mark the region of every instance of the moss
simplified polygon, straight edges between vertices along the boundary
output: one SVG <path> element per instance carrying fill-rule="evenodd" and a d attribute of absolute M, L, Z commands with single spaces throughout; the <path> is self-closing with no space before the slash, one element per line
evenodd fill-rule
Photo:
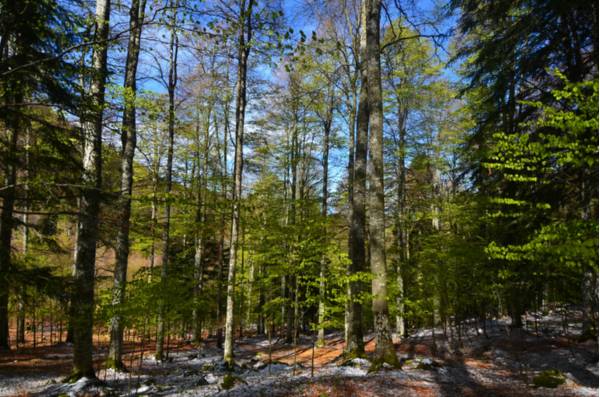
<path fill-rule="evenodd" d="M 351 351 L 344 352 L 342 356 L 342 365 L 356 358 L 367 358 L 367 357 L 364 351 L 357 349 L 355 349 Z"/>
<path fill-rule="evenodd" d="M 235 376 L 228 374 L 226 374 L 223 379 L 221 386 L 224 390 L 228 390 L 232 388 L 235 384 Z"/>
<path fill-rule="evenodd" d="M 542 372 L 533 378 L 533 383 L 535 387 L 539 387 L 554 388 L 558 387 L 560 385 L 565 383 L 565 378 L 563 374 L 559 371 L 554 369 L 549 369 L 551 370 L 546 370 Z"/>
<path fill-rule="evenodd" d="M 246 383 L 243 379 L 237 376 L 230 374 L 226 374 L 223 379 L 222 383 L 220 385 L 222 389 L 227 390 L 228 390 L 235 386 L 235 384 L 240 383 Z"/>
<path fill-rule="evenodd" d="M 368 371 L 370 373 L 376 372 L 380 370 L 385 368 L 386 363 L 390 368 L 397 369 L 401 369 L 402 365 L 398 359 L 394 351 L 390 350 L 381 355 L 373 360 L 371 366 Z"/>
<path fill-rule="evenodd" d="M 116 360 L 113 358 L 107 358 L 106 362 L 105 363 L 105 367 L 108 368 L 124 372 L 128 372 L 126 367 L 125 366 L 122 361 Z"/>

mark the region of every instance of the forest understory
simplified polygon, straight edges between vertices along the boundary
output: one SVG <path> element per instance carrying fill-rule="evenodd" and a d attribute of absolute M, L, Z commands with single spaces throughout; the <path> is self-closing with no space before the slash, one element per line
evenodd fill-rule
<path fill-rule="evenodd" d="M 264 336 L 247 336 L 237 339 L 235 368 L 229 372 L 223 364 L 222 349 L 218 348 L 214 337 L 207 337 L 199 347 L 183 339 L 170 340 L 164 362 L 154 360 L 152 344 L 131 336 L 126 338 L 124 360 L 129 370 L 123 373 L 104 367 L 108 344 L 103 339 L 96 340 L 94 359 L 98 379 L 94 381 L 84 378 L 74 383 L 62 383 L 70 370 L 72 347 L 68 343 L 27 345 L 0 359 L 0 396 L 176 396 L 181 395 L 214 396 L 477 396 L 596 396 L 598 392 L 598 342 L 591 340 L 580 342 L 580 315 L 572 310 L 567 319 L 555 313 L 525 316 L 527 328 L 517 334 L 510 334 L 510 319 L 486 320 L 485 333 L 481 323 L 463 325 L 461 338 L 454 332 L 437 328 L 433 339 L 431 329 L 419 329 L 395 344 L 396 353 L 402 366 L 400 370 L 388 367 L 373 371 L 369 360 L 375 347 L 372 334 L 365 337 L 367 358 L 343 359 L 344 335 L 337 332 L 327 334 L 325 346 L 313 348 L 314 338 L 302 334 L 296 346 L 290 345 L 275 337 L 270 341 Z M 553 379 L 561 379 L 558 385 L 552 385 Z"/>

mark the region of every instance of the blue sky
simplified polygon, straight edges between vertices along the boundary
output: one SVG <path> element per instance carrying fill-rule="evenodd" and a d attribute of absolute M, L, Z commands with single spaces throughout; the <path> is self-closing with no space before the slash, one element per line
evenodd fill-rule
<path fill-rule="evenodd" d="M 167 68 L 166 58 L 168 54 L 167 45 L 169 38 L 169 32 L 164 28 L 151 27 L 144 32 L 143 45 L 146 51 L 141 54 L 138 88 L 166 94 L 166 87 L 150 77 L 156 77 L 155 59 L 163 57 L 162 66 L 165 72 Z M 298 40 L 300 30 L 304 31 L 310 40 L 312 31 L 317 29 L 315 21 L 305 0 L 284 0 L 282 4 L 286 25 L 295 31 L 291 41 Z M 453 18 L 447 18 L 433 28 L 428 23 L 432 18 L 434 11 L 441 6 L 437 2 L 429 0 L 421 0 L 406 8 L 406 12 L 413 24 L 425 34 L 431 34 L 440 31 L 447 31 L 455 22 Z M 343 148 L 331 151 L 330 168 L 332 191 L 336 190 L 336 185 L 346 176 L 347 148 Z M 192 50 L 184 48 L 180 51 L 179 62 L 179 74 L 182 78 L 196 66 L 197 62 Z M 400 14 L 393 0 L 382 14 L 382 24 L 386 25 L 390 19 L 396 19 Z M 126 27 L 127 13 L 120 11 L 113 19 L 114 32 Z M 267 65 L 260 65 L 254 72 L 268 79 L 273 78 L 274 69 Z M 122 74 L 121 70 L 115 70 L 112 80 L 114 84 L 118 85 L 122 84 Z M 340 135 L 345 139 L 346 132 L 342 121 L 338 120 L 336 124 Z M 445 41 L 439 49 L 440 58 L 446 59 L 447 55 L 445 51 L 449 41 Z M 444 69 L 444 75 L 451 80 L 456 79 L 456 75 L 452 69 Z M 113 60 L 116 66 L 125 62 L 116 61 L 115 56 L 124 59 L 125 52 L 118 54 L 113 50 Z M 201 26 L 207 23 L 209 19 L 201 19 Z M 254 115 L 248 114 L 247 121 L 251 120 Z M 234 74 L 231 80 L 235 80 Z"/>

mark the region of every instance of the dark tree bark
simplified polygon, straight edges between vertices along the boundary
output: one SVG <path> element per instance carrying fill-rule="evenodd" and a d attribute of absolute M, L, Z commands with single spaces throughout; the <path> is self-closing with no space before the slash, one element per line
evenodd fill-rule
<path fill-rule="evenodd" d="M 73 294 L 71 300 L 71 318 L 73 330 L 73 366 L 71 378 L 76 379 L 83 377 L 95 377 L 92 358 L 93 340 L 94 284 L 97 234 L 98 236 L 98 222 L 101 196 L 102 156 L 102 132 L 104 99 L 107 70 L 107 61 L 110 9 L 110 0 L 96 0 L 95 30 L 94 39 L 96 43 L 93 53 L 93 72 L 90 90 L 91 103 L 91 111 L 86 114 L 82 124 L 84 137 L 83 156 L 82 192 L 80 202 L 75 267 L 74 267 Z"/>
<path fill-rule="evenodd" d="M 6 120 L 9 146 L 9 154 L 4 168 L 5 182 L 6 189 L 3 189 L 2 196 L 2 212 L 0 216 L 0 350 L 10 350 L 9 337 L 8 300 L 9 296 L 9 284 L 7 279 L 11 269 L 11 245 L 14 222 L 13 216 L 15 201 L 17 174 L 17 146 L 20 124 L 19 116 L 14 112 L 9 115 Z M 22 102 L 22 95 L 15 93 L 8 93 L 5 102 L 11 102 L 18 103 Z M 10 91 L 15 87 L 11 87 Z"/>
<path fill-rule="evenodd" d="M 362 316 L 362 303 L 358 300 L 362 290 L 362 283 L 359 278 L 359 274 L 365 270 L 366 261 L 365 238 L 366 214 L 365 210 L 366 202 L 366 184 L 367 146 L 369 122 L 369 111 L 366 60 L 366 17 L 365 6 L 363 2 L 361 10 L 361 23 L 360 56 L 359 64 L 361 81 L 358 106 L 353 179 L 352 212 L 352 222 L 350 226 L 350 250 L 351 258 L 350 275 L 352 279 L 350 283 L 350 297 L 351 301 L 349 305 L 348 316 L 349 327 L 346 345 L 346 353 L 350 356 L 364 356 L 364 350 Z"/>
<path fill-rule="evenodd" d="M 111 320 L 109 353 L 107 359 L 107 366 L 120 369 L 125 367 L 122 361 L 123 347 L 123 325 L 120 310 L 124 302 L 127 277 L 127 270 L 130 244 L 129 239 L 129 234 L 131 210 L 131 198 L 133 182 L 134 162 L 134 157 L 137 139 L 136 122 L 136 82 L 137 68 L 139 56 L 142 27 L 144 17 L 146 0 L 132 0 L 130 11 L 130 34 L 125 69 L 125 98 L 122 127 L 121 180 L 121 189 L 118 203 L 119 211 L 121 215 L 116 247 L 116 259 L 112 303 L 115 313 Z"/>

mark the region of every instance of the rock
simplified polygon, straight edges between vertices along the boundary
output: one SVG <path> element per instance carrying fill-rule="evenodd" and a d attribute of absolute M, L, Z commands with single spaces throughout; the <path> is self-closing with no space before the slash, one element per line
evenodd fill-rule
<path fill-rule="evenodd" d="M 185 377 L 189 377 L 192 376 L 197 375 L 197 371 L 193 370 L 186 370 L 183 372 L 183 376 Z"/>
<path fill-rule="evenodd" d="M 97 382 L 95 379 L 91 379 L 86 377 L 82 377 L 73 384 L 71 385 L 70 390 L 76 393 L 81 392 L 90 387 L 94 386 Z"/>
<path fill-rule="evenodd" d="M 235 366 L 237 366 L 244 369 L 248 369 L 252 368 L 254 361 L 253 359 L 240 359 L 235 362 Z"/>
<path fill-rule="evenodd" d="M 141 394 L 148 393 L 154 391 L 153 387 L 149 385 L 143 385 L 136 389 L 136 394 Z"/>
<path fill-rule="evenodd" d="M 204 376 L 200 376 L 195 383 L 196 386 L 205 386 L 210 384 Z"/>
<path fill-rule="evenodd" d="M 441 364 L 429 358 L 424 358 L 424 359 L 420 361 L 416 368 L 418 369 L 425 370 L 433 370 L 437 368 L 441 367 Z"/>
<path fill-rule="evenodd" d="M 152 378 L 150 377 L 146 379 L 141 383 L 144 385 L 149 385 L 147 386 L 155 384 L 155 380 Z"/>
<path fill-rule="evenodd" d="M 261 371 L 266 374 L 271 373 L 277 373 L 287 371 L 290 367 L 286 364 L 278 362 L 273 362 L 273 363 L 265 365 Z"/>
<path fill-rule="evenodd" d="M 96 379 L 94 379 L 83 377 L 73 383 L 66 383 L 54 386 L 44 391 L 44 396 L 66 396 L 73 397 L 85 395 L 86 396 L 93 396 L 97 397 L 113 395 L 114 394 L 114 390 L 105 386 L 103 383 Z"/>
<path fill-rule="evenodd" d="M 232 372 L 230 371 L 236 372 L 240 372 L 241 368 L 238 364 L 234 362 L 232 368 L 227 365 L 225 361 L 222 360 L 214 364 L 214 369 L 224 372 Z"/>
<path fill-rule="evenodd" d="M 354 359 L 347 360 L 340 364 L 342 366 L 346 366 L 358 368 L 370 367 L 372 363 L 368 360 L 364 358 L 352 358 Z"/>
<path fill-rule="evenodd" d="M 267 365 L 267 363 L 261 361 L 257 361 L 252 365 L 252 369 L 256 370 L 260 370 L 266 367 Z"/>
<path fill-rule="evenodd" d="M 214 384 L 218 382 L 218 378 L 213 374 L 211 373 L 209 373 L 204 376 L 205 381 L 209 384 Z"/>

